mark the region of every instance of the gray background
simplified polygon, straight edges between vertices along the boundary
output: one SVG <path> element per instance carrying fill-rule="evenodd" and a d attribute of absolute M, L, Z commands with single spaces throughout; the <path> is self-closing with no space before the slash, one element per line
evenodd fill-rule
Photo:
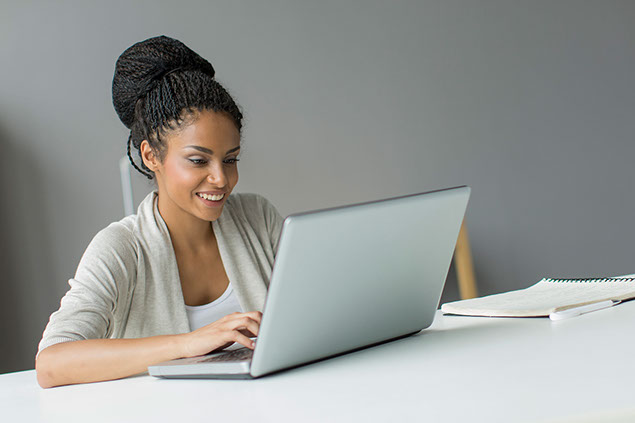
<path fill-rule="evenodd" d="M 215 65 L 217 76 L 245 110 L 246 122 L 238 191 L 263 193 L 283 214 L 463 184 L 474 188 L 467 216 L 480 293 L 487 294 L 529 286 L 544 276 L 612 275 L 635 272 L 633 257 L 633 174 L 635 119 L 635 1 L 488 0 L 484 1 L 254 1 L 216 1 L 2 2 L 0 17 L 0 182 L 1 205 L 0 372 L 32 368 L 36 345 L 50 313 L 56 309 L 85 247 L 97 231 L 123 216 L 117 161 L 124 154 L 127 133 L 112 108 L 110 90 L 115 60 L 130 44 L 161 33 L 181 40 Z M 455 300 L 458 294 L 452 269 L 442 301 Z M 134 179 L 137 203 L 151 187 L 141 177 Z"/>

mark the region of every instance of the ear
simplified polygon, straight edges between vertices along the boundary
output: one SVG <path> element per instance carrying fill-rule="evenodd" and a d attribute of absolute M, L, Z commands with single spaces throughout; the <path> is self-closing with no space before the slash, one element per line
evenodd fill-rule
<path fill-rule="evenodd" d="M 146 167 L 147 167 L 151 170 L 156 173 L 160 163 L 153 150 L 147 140 L 143 140 L 140 146 L 140 155 Z"/>

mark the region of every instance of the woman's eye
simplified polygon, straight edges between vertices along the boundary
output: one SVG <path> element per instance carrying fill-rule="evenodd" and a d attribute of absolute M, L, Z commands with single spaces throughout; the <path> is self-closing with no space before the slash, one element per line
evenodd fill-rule
<path fill-rule="evenodd" d="M 203 159 L 188 159 L 190 162 L 196 165 L 203 165 L 207 164 L 207 160 Z M 230 159 L 225 159 L 224 162 L 226 164 L 235 164 L 241 159 L 236 158 L 232 158 Z"/>

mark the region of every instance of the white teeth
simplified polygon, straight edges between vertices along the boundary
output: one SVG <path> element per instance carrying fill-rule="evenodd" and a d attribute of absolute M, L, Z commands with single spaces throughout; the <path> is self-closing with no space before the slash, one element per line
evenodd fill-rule
<path fill-rule="evenodd" d="M 197 193 L 198 196 L 207 200 L 215 201 L 219 201 L 220 200 L 224 197 L 224 193 L 220 195 L 209 195 L 202 193 Z"/>

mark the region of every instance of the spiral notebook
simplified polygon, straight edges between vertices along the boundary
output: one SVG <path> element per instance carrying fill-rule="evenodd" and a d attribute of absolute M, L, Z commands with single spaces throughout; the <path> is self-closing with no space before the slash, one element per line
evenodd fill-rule
<path fill-rule="evenodd" d="M 445 314 L 498 317 L 533 317 L 548 316 L 553 313 L 602 301 L 623 301 L 635 298 L 635 274 L 627 277 L 571 279 L 562 279 L 544 278 L 529 288 L 465 300 L 458 301 L 442 304 L 441 311 Z"/>

